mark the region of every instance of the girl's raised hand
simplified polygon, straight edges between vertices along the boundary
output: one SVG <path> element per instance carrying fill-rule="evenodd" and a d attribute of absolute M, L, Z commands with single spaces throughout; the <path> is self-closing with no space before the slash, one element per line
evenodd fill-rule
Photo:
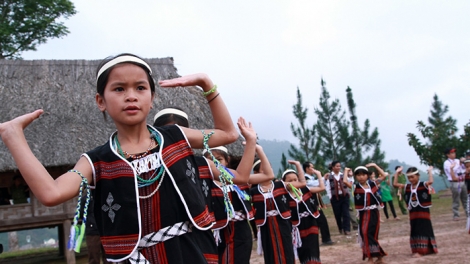
<path fill-rule="evenodd" d="M 254 140 L 256 141 L 257 136 L 256 132 L 253 128 L 251 122 L 247 122 L 243 117 L 240 117 L 237 122 L 238 128 L 239 128 L 241 133 L 246 140 Z"/>
<path fill-rule="evenodd" d="M 190 86 L 200 86 L 205 91 L 210 89 L 214 86 L 211 80 L 207 74 L 201 73 L 196 73 L 198 74 L 193 74 L 167 80 L 161 80 L 158 82 L 161 87 L 165 87 Z"/>
<path fill-rule="evenodd" d="M 433 171 L 433 166 L 429 166 L 427 172 L 429 173 Z"/>
<path fill-rule="evenodd" d="M 15 133 L 23 130 L 36 119 L 45 111 L 41 109 L 35 111 L 15 118 L 9 121 L 0 124 L 0 135 L 4 141 L 7 138 L 10 133 Z"/>

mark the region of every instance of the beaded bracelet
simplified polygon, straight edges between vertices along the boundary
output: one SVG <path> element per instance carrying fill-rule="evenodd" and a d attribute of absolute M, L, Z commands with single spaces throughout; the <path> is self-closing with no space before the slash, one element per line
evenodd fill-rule
<path fill-rule="evenodd" d="M 206 96 L 207 96 L 213 93 L 217 90 L 217 85 L 215 85 L 208 91 L 203 91 L 203 95 Z"/>
<path fill-rule="evenodd" d="M 208 105 L 210 103 L 220 95 L 220 93 L 216 93 L 218 94 L 216 95 L 208 101 Z"/>
<path fill-rule="evenodd" d="M 88 206 L 90 201 L 90 188 L 87 179 L 82 173 L 77 170 L 69 170 L 69 172 L 77 173 L 82 179 L 80 186 L 77 205 L 75 213 L 73 220 L 73 223 L 70 230 L 70 234 L 68 244 L 68 249 L 73 250 L 78 253 L 80 252 L 80 247 L 85 234 L 86 223 L 87 219 Z M 86 198 L 83 213 L 82 222 L 79 228 L 78 226 L 78 221 L 80 217 L 82 197 L 84 191 L 86 191 Z"/>

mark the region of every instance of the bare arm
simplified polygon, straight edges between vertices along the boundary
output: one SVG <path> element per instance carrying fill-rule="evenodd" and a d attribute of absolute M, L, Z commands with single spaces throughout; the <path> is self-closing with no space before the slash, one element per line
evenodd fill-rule
<path fill-rule="evenodd" d="M 370 163 L 365 166 L 367 167 L 375 167 L 379 175 L 378 174 L 377 181 L 379 182 L 383 181 L 387 175 L 377 164 L 373 163 Z"/>
<path fill-rule="evenodd" d="M 433 171 L 433 166 L 430 166 L 427 171 L 429 176 L 428 178 L 428 182 L 427 180 L 426 184 L 428 186 L 433 184 L 433 176 L 432 169 Z"/>
<path fill-rule="evenodd" d="M 348 188 L 352 188 L 352 184 L 350 183 L 348 178 L 348 174 L 351 169 L 347 167 L 346 167 L 343 174 L 343 182 Z"/>
<path fill-rule="evenodd" d="M 0 134 L 4 143 L 11 153 L 22 175 L 30 189 L 35 195 L 41 203 L 47 206 L 53 206 L 64 202 L 72 198 L 78 194 L 81 177 L 74 173 L 68 172 L 54 180 L 39 160 L 35 157 L 27 143 L 24 133 L 25 128 L 42 114 L 44 110 L 37 110 L 33 112 L 16 118 L 10 121 L 0 124 Z M 92 171 L 88 162 L 85 158 L 81 158 L 73 169 L 80 171 L 87 179 L 89 183 L 92 179 Z"/>
<path fill-rule="evenodd" d="M 227 145 L 237 140 L 238 134 L 231 120 L 232 120 L 228 111 L 218 91 L 215 91 L 206 97 L 209 103 L 214 122 L 214 129 L 204 130 L 205 134 L 209 134 L 212 130 L 214 133 L 208 142 L 209 146 L 212 147 Z M 199 86 L 206 92 L 212 89 L 214 85 L 211 79 L 205 74 L 200 73 L 181 77 L 169 80 L 164 80 L 158 82 L 161 87 L 191 86 Z M 203 148 L 203 136 L 200 130 L 198 130 L 182 127 L 183 130 L 190 143 L 192 148 Z"/>
<path fill-rule="evenodd" d="M 250 175 L 249 182 L 251 184 L 257 184 L 272 180 L 275 178 L 274 173 L 267 157 L 264 152 L 262 147 L 260 145 L 256 145 L 256 152 L 261 162 L 260 165 L 260 173 L 252 174 Z"/>
<path fill-rule="evenodd" d="M 296 167 L 297 174 L 299 181 L 295 182 L 291 182 L 288 184 L 290 184 L 296 188 L 301 188 L 306 187 L 306 181 L 302 166 L 299 161 L 290 160 L 286 161 L 290 164 L 294 164 Z"/>
<path fill-rule="evenodd" d="M 320 171 L 316 170 L 314 170 L 314 174 L 316 174 L 319 182 L 319 186 L 317 187 L 311 187 L 309 188 L 310 192 L 314 193 L 318 193 L 324 191 L 325 189 L 324 179 L 323 178 Z"/>
<path fill-rule="evenodd" d="M 403 169 L 404 168 L 400 166 L 395 172 L 394 176 L 393 185 L 394 187 L 399 188 L 404 188 L 405 186 L 404 184 L 398 183 L 398 178 L 401 173 Z"/>

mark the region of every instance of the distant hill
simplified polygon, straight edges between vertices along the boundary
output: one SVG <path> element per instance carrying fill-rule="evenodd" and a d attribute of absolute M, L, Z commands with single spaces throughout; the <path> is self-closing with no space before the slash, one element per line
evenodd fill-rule
<path fill-rule="evenodd" d="M 281 166 L 281 158 L 283 153 L 289 158 L 287 153 L 291 143 L 289 141 L 269 140 L 260 139 L 258 142 L 263 148 L 267 156 L 270 161 L 273 168 L 275 175 Z M 439 191 L 448 188 L 447 180 L 439 175 L 434 175 L 434 181 L 433 185 L 436 191 Z M 395 159 L 393 159 L 388 162 L 389 166 L 387 170 L 391 175 L 394 171 L 396 166 L 403 166 L 405 171 L 410 167 L 416 165 L 410 165 Z M 428 177 L 426 171 L 420 170 L 420 174 L 423 178 L 425 181 Z"/>
<path fill-rule="evenodd" d="M 284 153 L 287 158 L 288 154 L 288 150 L 290 146 L 291 143 L 289 141 L 267 140 L 260 139 L 258 142 L 263 148 L 264 151 L 270 162 L 272 167 L 275 174 L 277 173 L 281 166 L 281 161 L 282 153 Z"/>

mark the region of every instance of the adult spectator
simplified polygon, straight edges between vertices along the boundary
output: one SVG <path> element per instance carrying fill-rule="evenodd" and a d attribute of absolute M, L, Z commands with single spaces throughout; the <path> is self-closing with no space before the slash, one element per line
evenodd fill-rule
<path fill-rule="evenodd" d="M 333 161 L 331 165 L 332 165 L 332 171 L 327 175 L 325 175 L 327 193 L 329 193 L 332 206 L 336 221 L 340 234 L 350 235 L 350 225 L 349 200 L 349 196 L 348 187 L 344 184 L 343 179 L 343 174 L 341 171 L 341 163 L 338 161 Z"/>
<path fill-rule="evenodd" d="M 329 230 L 329 226 L 325 215 L 322 209 L 327 207 L 323 202 L 322 197 L 320 193 L 314 193 L 313 197 L 315 202 L 318 206 L 319 211 L 320 215 L 316 220 L 320 230 L 322 241 L 322 245 L 331 245 L 335 243 L 331 239 L 330 231 Z M 319 181 L 314 175 L 314 165 L 310 162 L 304 162 L 303 165 L 303 169 L 305 173 L 305 177 L 307 182 L 307 187 L 319 187 Z"/>
<path fill-rule="evenodd" d="M 448 180 L 449 180 L 452 193 L 452 203 L 453 217 L 454 221 L 459 221 L 459 210 L 460 202 L 462 203 L 462 207 L 467 215 L 467 190 L 464 185 L 465 173 L 465 167 L 461 164 L 459 159 L 456 159 L 456 148 L 447 148 L 445 151 L 445 155 L 447 156 L 447 159 L 444 163 L 443 167 Z"/>

